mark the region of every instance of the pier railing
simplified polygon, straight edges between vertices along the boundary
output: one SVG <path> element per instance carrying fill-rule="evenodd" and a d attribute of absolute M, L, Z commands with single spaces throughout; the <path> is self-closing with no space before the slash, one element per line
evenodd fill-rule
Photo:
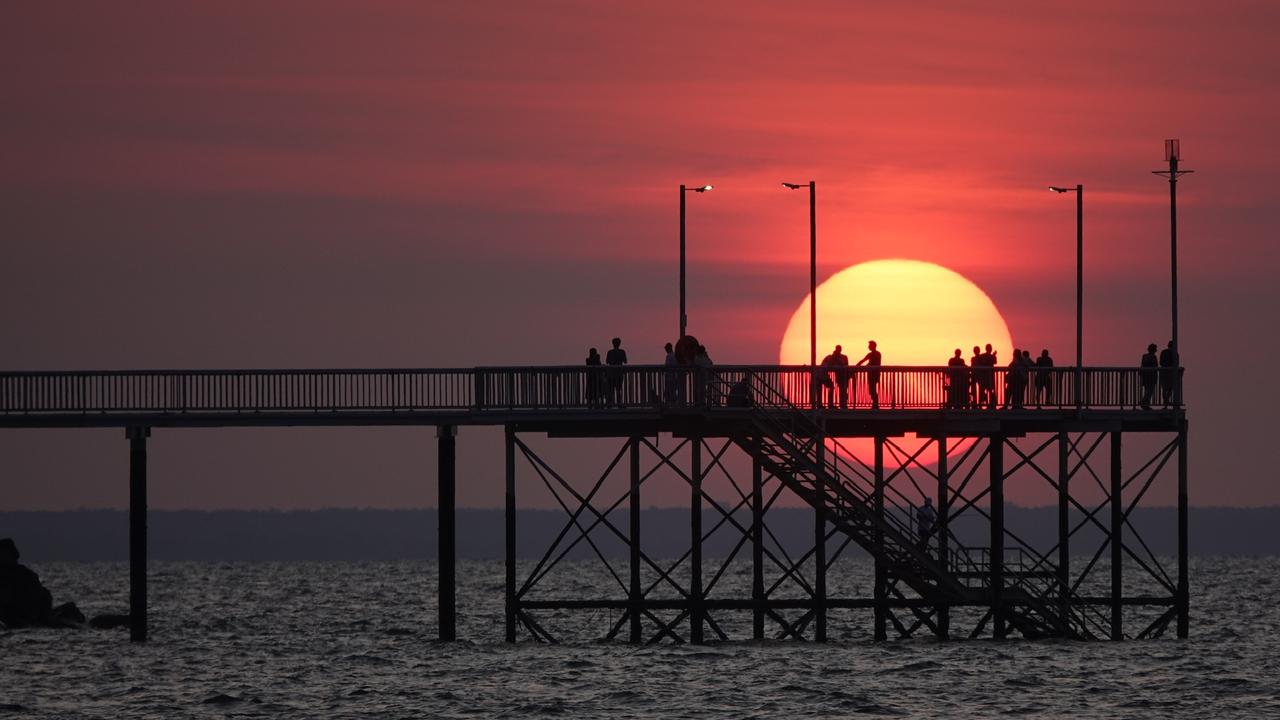
<path fill-rule="evenodd" d="M 720 409 L 738 406 L 769 406 L 770 399 L 751 389 L 763 384 L 775 389 L 791 405 L 811 410 L 815 404 L 834 410 L 872 410 L 874 392 L 879 410 L 994 411 L 1004 409 L 1129 409 L 1143 406 L 1182 407 L 1182 368 L 1142 369 L 1130 367 L 1034 368 L 857 367 L 832 371 L 801 366 L 756 365 L 699 368 L 652 366 L 600 367 L 562 366 L 443 369 L 325 369 L 0 372 L 0 414 L 444 411 Z"/>

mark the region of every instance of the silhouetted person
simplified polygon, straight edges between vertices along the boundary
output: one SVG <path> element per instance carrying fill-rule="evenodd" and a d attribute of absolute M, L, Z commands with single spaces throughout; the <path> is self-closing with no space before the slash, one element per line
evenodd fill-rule
<path fill-rule="evenodd" d="M 1035 361 L 1036 372 L 1035 379 L 1035 389 L 1036 404 L 1039 408 L 1044 404 L 1053 405 L 1055 395 L 1053 391 L 1053 371 L 1054 363 L 1047 349 L 1043 349 L 1040 355 Z"/>
<path fill-rule="evenodd" d="M 602 361 L 597 349 L 592 346 L 585 362 L 588 368 L 586 372 L 586 396 L 587 404 L 594 407 L 602 398 L 602 381 L 600 369 Z"/>
<path fill-rule="evenodd" d="M 627 354 L 621 347 L 621 339 L 616 337 L 612 339 L 612 347 L 606 355 L 605 361 L 609 368 L 608 376 L 610 403 L 621 407 L 623 399 L 623 383 L 624 377 L 622 366 L 627 365 Z"/>
<path fill-rule="evenodd" d="M 53 611 L 51 594 L 41 583 L 37 574 L 19 563 L 20 554 L 12 538 L 2 538 L 0 542 L 0 622 L 9 627 L 15 628 L 47 624 Z"/>
<path fill-rule="evenodd" d="M 962 354 L 962 349 L 956 348 L 953 357 L 948 360 L 948 405 L 953 408 L 964 408 L 968 401 L 969 386 L 969 372 Z"/>
<path fill-rule="evenodd" d="M 848 409 L 850 372 L 848 357 L 842 353 L 842 345 L 836 345 L 831 355 L 834 381 L 838 395 L 840 409 Z"/>
<path fill-rule="evenodd" d="M 1158 347 L 1154 343 L 1148 345 L 1147 352 L 1142 357 L 1140 363 L 1140 373 L 1141 393 L 1140 406 L 1144 409 L 1151 409 L 1151 401 L 1155 391 L 1159 362 L 1156 352 Z"/>
<path fill-rule="evenodd" d="M 1177 396 L 1176 389 L 1178 377 L 1179 357 L 1171 339 L 1166 348 L 1161 351 L 1159 357 L 1161 394 L 1164 407 L 1179 404 L 1180 400 Z"/>
<path fill-rule="evenodd" d="M 982 352 L 980 346 L 973 346 L 973 354 L 970 360 L 969 385 L 969 402 L 972 407 L 979 407 L 981 404 L 981 386 L 980 371 L 975 369 L 981 366 L 980 357 Z"/>
<path fill-rule="evenodd" d="M 665 355 L 664 362 L 664 401 L 668 404 L 672 404 L 678 399 L 683 399 L 683 390 L 682 385 L 679 381 L 679 373 L 676 369 L 677 361 L 672 343 L 668 342 L 664 346 Z"/>
<path fill-rule="evenodd" d="M 1031 370 L 1034 366 L 1034 361 L 1031 356 L 1029 350 L 1023 349 L 1021 355 L 1021 361 L 1018 369 L 1020 390 L 1019 397 L 1019 406 L 1025 405 L 1028 398 L 1028 391 L 1031 386 L 1031 379 L 1030 374 Z"/>
<path fill-rule="evenodd" d="M 818 393 L 817 401 L 819 406 L 826 405 L 833 408 L 837 405 L 837 385 L 839 389 L 839 401 L 841 407 L 847 408 L 848 393 L 847 389 L 848 359 L 843 353 L 840 345 L 836 345 L 832 353 L 824 357 L 820 364 L 821 369 L 815 379 L 816 385 L 815 389 Z"/>
<path fill-rule="evenodd" d="M 728 394 L 727 405 L 731 407 L 750 407 L 752 403 L 751 390 L 747 378 L 741 378 L 732 385 Z"/>
<path fill-rule="evenodd" d="M 868 342 L 868 353 L 858 362 L 856 366 L 868 365 L 867 379 L 868 389 L 872 404 L 872 410 L 879 409 L 878 387 L 882 355 L 877 349 L 877 343 L 873 340 Z"/>
<path fill-rule="evenodd" d="M 985 351 L 977 357 L 975 362 L 977 369 L 973 371 L 978 378 L 979 392 L 979 407 L 986 407 L 993 410 L 996 404 L 995 381 L 995 368 L 997 361 L 996 355 L 991 344 L 987 343 L 985 347 Z"/>
<path fill-rule="evenodd" d="M 1007 366 L 1004 381 L 1005 398 L 1002 406 L 1018 409 L 1022 408 L 1026 382 L 1026 369 L 1023 359 L 1022 350 L 1015 348 L 1012 354 L 1012 358 Z"/>
<path fill-rule="evenodd" d="M 918 508 L 916 515 L 918 539 L 921 547 L 927 546 L 930 536 L 932 535 L 937 518 L 937 514 L 932 504 L 931 498 L 926 497 L 923 505 Z"/>
<path fill-rule="evenodd" d="M 693 357 L 693 364 L 695 368 L 696 398 L 697 403 L 701 405 L 709 401 L 714 404 L 715 398 L 711 391 L 712 374 L 710 369 L 713 363 L 704 345 L 699 344 Z"/>
<path fill-rule="evenodd" d="M 694 359 L 698 352 L 700 345 L 698 340 L 695 336 L 689 335 L 685 335 L 678 340 L 674 347 L 674 352 L 678 366 L 689 367 L 694 366 Z"/>
<path fill-rule="evenodd" d="M 833 363 L 832 355 L 829 354 L 823 358 L 817 367 L 813 368 L 811 382 L 811 400 L 815 408 L 821 408 L 827 405 L 834 407 L 834 388 L 831 378 L 831 374 Z"/>

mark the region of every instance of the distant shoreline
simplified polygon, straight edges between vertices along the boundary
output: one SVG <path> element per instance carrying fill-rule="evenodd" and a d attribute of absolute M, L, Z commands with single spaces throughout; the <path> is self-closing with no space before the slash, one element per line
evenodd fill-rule
<path fill-rule="evenodd" d="M 430 508 L 405 510 L 357 509 L 292 510 L 154 510 L 149 513 L 150 557 L 156 560 L 260 561 L 434 559 L 436 554 L 436 511 Z M 21 548 L 24 562 L 73 561 L 125 561 L 129 555 L 127 511 L 126 510 L 0 511 L 0 537 L 13 537 Z M 1199 556 L 1263 556 L 1280 554 L 1280 507 L 1247 508 L 1193 507 L 1189 512 L 1191 554 Z M 503 557 L 503 511 L 499 509 L 460 509 L 457 516 L 459 557 L 470 559 L 499 559 Z M 642 509 L 642 545 L 653 556 L 679 555 L 688 546 L 688 510 L 674 508 Z M 517 515 L 520 557 L 539 558 L 563 526 L 566 514 L 559 510 L 520 510 Z M 1173 507 L 1136 508 L 1131 520 L 1156 555 L 1173 555 L 1176 551 L 1176 511 Z M 1006 521 L 1010 530 L 1044 550 L 1055 544 L 1056 507 L 1007 507 Z M 812 539 L 812 513 L 802 508 L 782 508 L 769 511 L 769 528 L 788 547 L 801 548 Z M 975 516 L 958 518 L 955 526 L 967 545 L 984 546 L 985 521 Z M 722 557 L 735 545 L 737 532 L 727 526 L 707 540 L 705 554 Z M 626 550 L 618 539 L 599 528 L 592 537 L 606 556 L 625 558 Z M 1075 551 L 1093 553 L 1098 537 L 1087 528 L 1071 542 Z M 569 557 L 589 557 L 593 552 L 582 542 Z M 719 517 L 712 511 L 704 515 L 704 527 L 709 529 Z M 625 533 L 625 512 L 610 518 Z"/>

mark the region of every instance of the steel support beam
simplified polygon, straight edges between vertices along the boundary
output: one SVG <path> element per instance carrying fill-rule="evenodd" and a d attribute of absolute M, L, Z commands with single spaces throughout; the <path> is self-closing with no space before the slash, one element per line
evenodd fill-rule
<path fill-rule="evenodd" d="M 874 440 L 874 460 L 873 464 L 874 480 L 873 496 L 875 516 L 880 520 L 873 534 L 873 544 L 875 548 L 874 581 L 873 593 L 874 607 L 874 639 L 880 641 L 887 640 L 887 624 L 889 611 L 887 603 L 887 570 L 882 559 L 884 555 L 884 537 L 882 527 L 885 509 L 884 436 L 876 436 Z"/>
<path fill-rule="evenodd" d="M 814 511 L 814 641 L 825 642 L 827 638 L 826 625 L 827 615 L 826 604 L 827 598 L 826 577 L 827 573 L 826 536 L 826 486 L 823 477 L 825 473 L 825 440 L 818 438 L 817 456 L 818 466 L 824 472 L 815 476 L 814 488 L 815 496 L 813 505 Z"/>
<path fill-rule="evenodd" d="M 1187 440 L 1188 424 L 1184 419 L 1180 424 L 1178 439 L 1178 543 L 1177 612 L 1177 638 L 1186 639 L 1189 635 L 1189 590 L 1188 559 L 1189 555 L 1188 532 L 1188 468 L 1187 464 L 1188 446 Z"/>
<path fill-rule="evenodd" d="M 150 434 L 150 427 L 130 427 L 125 430 L 130 446 L 130 486 L 129 538 L 130 560 L 130 639 L 134 642 L 146 642 L 148 635 L 147 598 L 148 530 L 147 516 L 148 510 L 147 489 L 147 439 Z"/>
<path fill-rule="evenodd" d="M 702 437 L 695 437 L 690 440 L 692 446 L 690 483 L 691 487 L 690 526 L 691 551 L 690 560 L 690 621 L 691 625 L 690 640 L 692 644 L 703 644 L 704 612 L 702 581 L 702 481 L 703 477 L 702 458 Z"/>
<path fill-rule="evenodd" d="M 758 457 L 753 457 L 752 470 L 752 528 L 751 532 L 752 556 L 753 639 L 761 641 L 764 637 L 765 602 L 763 567 L 764 556 L 763 533 L 763 469 Z"/>
<path fill-rule="evenodd" d="M 516 533 L 515 434 L 512 426 L 506 426 L 505 431 L 505 560 L 506 578 L 505 601 L 505 640 L 511 644 L 516 641 L 517 618 L 518 608 L 516 577 Z"/>
<path fill-rule="evenodd" d="M 938 540 L 938 561 L 944 569 L 951 569 L 948 561 L 949 547 L 949 528 L 948 517 L 950 510 L 948 455 L 948 444 L 946 435 L 937 437 L 938 452 L 937 475 L 937 521 L 934 530 Z M 936 635 L 940 639 L 950 639 L 950 607 L 945 605 L 940 605 L 935 608 L 937 619 Z"/>
<path fill-rule="evenodd" d="M 643 596 L 643 589 L 641 583 L 641 544 L 640 487 L 641 483 L 640 464 L 640 438 L 632 437 L 629 442 L 630 478 L 629 507 L 629 551 L 630 586 L 629 593 L 631 604 L 629 609 L 630 621 L 630 640 L 633 644 L 643 642 L 641 617 Z"/>
<path fill-rule="evenodd" d="M 1061 430 L 1058 434 L 1058 502 L 1057 514 L 1058 534 L 1058 557 L 1057 578 L 1061 617 L 1066 618 L 1070 616 L 1070 581 L 1071 577 L 1069 543 L 1071 530 L 1069 516 L 1069 511 L 1071 500 L 1069 488 L 1070 474 L 1069 460 L 1070 444 L 1069 433 Z"/>
<path fill-rule="evenodd" d="M 437 428 L 438 456 L 437 548 L 438 556 L 438 638 L 443 641 L 456 641 L 456 427 L 444 425 Z"/>
<path fill-rule="evenodd" d="M 993 631 L 995 639 L 1000 640 L 1005 638 L 1007 634 L 1003 603 L 1004 577 L 1004 474 L 1003 452 L 1004 438 L 1001 434 L 991 435 L 988 460 L 990 475 L 990 549 L 989 566 Z"/>
<path fill-rule="evenodd" d="M 1110 623 L 1110 640 L 1122 640 L 1123 579 L 1122 574 L 1124 507 L 1121 499 L 1123 482 L 1122 471 L 1122 432 L 1116 431 L 1111 433 L 1110 442 L 1110 551 L 1110 583 L 1111 612 Z"/>

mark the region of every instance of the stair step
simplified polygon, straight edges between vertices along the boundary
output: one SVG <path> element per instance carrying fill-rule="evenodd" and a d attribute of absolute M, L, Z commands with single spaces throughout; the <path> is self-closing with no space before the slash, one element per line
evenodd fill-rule
<path fill-rule="evenodd" d="M 761 460 L 775 477 L 809 505 L 820 502 L 832 512 L 831 522 L 889 568 L 890 574 L 922 597 L 957 600 L 982 603 L 991 600 L 990 571 L 951 571 L 931 555 L 923 554 L 909 530 L 876 517 L 865 489 L 858 486 L 857 480 L 842 474 L 840 467 L 830 463 L 819 463 L 816 454 L 817 445 L 809 440 L 819 431 L 808 416 L 795 409 L 784 424 L 782 413 L 752 416 L 762 435 L 749 440 L 738 440 L 739 444 Z M 1075 627 L 1075 618 L 1057 616 L 1057 596 L 1052 587 L 1038 592 L 1026 587 L 1002 588 L 1002 599 L 1013 604 L 1009 612 L 1010 623 L 1024 635 L 1089 636 L 1087 630 Z M 1055 577 L 1053 572 L 1006 570 L 1003 575 L 1010 580 Z M 878 528 L 883 528 L 880 545 L 874 541 Z M 788 427 L 806 433 L 802 439 L 791 432 Z M 974 581 L 985 583 L 976 587 L 970 585 Z"/>

